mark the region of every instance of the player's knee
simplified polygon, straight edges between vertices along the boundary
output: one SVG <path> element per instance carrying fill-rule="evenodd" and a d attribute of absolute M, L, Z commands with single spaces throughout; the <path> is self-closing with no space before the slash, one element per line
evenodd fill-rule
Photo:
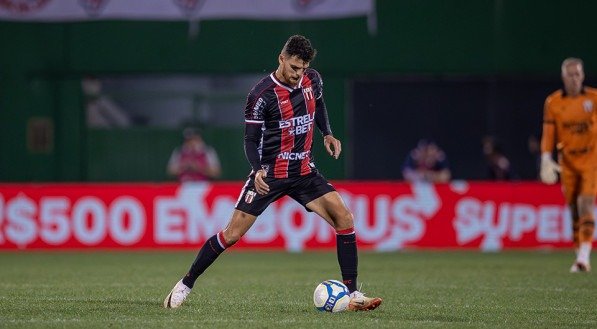
<path fill-rule="evenodd" d="M 233 228 L 229 227 L 224 231 L 224 238 L 228 246 L 232 246 L 233 245 L 241 239 L 244 234 L 244 232 L 237 228 Z"/>
<path fill-rule="evenodd" d="M 578 211 L 578 217 L 583 218 L 592 218 L 593 216 L 593 206 L 592 202 L 583 202 L 581 203 L 580 203 Z"/>
<path fill-rule="evenodd" d="M 593 217 L 593 209 L 595 197 L 593 196 L 582 195 L 577 198 L 577 204 L 578 212 L 580 217 Z"/>
<path fill-rule="evenodd" d="M 249 218 L 252 216 L 243 212 L 237 211 L 233 215 L 233 217 L 227 227 L 223 231 L 223 237 L 227 245 L 231 246 L 240 240 L 250 226 L 245 225 L 245 223 L 254 221 L 254 218 Z"/>
<path fill-rule="evenodd" d="M 335 221 L 336 226 L 336 230 L 342 230 L 354 227 L 354 217 L 353 215 L 350 211 L 346 210 L 339 214 L 338 214 L 336 222 Z"/>
<path fill-rule="evenodd" d="M 238 242 L 242 236 L 243 235 L 238 232 L 233 230 L 228 229 L 224 232 L 223 236 L 227 246 L 231 246 Z"/>

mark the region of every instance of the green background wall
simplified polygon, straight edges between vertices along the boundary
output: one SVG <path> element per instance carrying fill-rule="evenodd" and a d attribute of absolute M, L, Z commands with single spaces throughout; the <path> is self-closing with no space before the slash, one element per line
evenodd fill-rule
<path fill-rule="evenodd" d="M 346 125 L 350 106 L 349 83 L 351 79 L 366 76 L 424 75 L 439 76 L 474 75 L 478 76 L 529 75 L 557 78 L 560 61 L 570 55 L 585 58 L 587 74 L 594 75 L 597 61 L 597 46 L 592 34 L 597 1 L 475 0 L 449 1 L 439 0 L 413 1 L 393 0 L 377 0 L 377 34 L 368 33 L 366 18 L 296 22 L 228 21 L 202 21 L 197 38 L 188 38 L 188 24 L 183 22 L 94 22 L 57 24 L 0 22 L 1 49 L 0 54 L 0 181 L 160 181 L 166 179 L 165 168 L 170 152 L 180 141 L 180 131 L 148 129 L 116 130 L 87 130 L 79 79 L 88 73 L 97 75 L 181 73 L 211 74 L 268 73 L 275 68 L 280 47 L 289 35 L 299 33 L 309 36 L 320 54 L 313 64 L 325 78 L 326 100 L 335 134 L 348 145 L 350 140 Z M 225 130 L 206 128 L 206 138 L 220 153 L 225 179 L 241 179 L 249 172 L 242 148 L 242 128 Z M 26 130 L 29 119 L 38 117 L 52 118 L 54 123 L 53 149 L 46 153 L 32 153 L 27 149 Z M 329 178 L 346 178 L 347 156 L 336 162 L 324 155 L 320 139 L 316 139 L 316 156 L 320 167 Z"/>

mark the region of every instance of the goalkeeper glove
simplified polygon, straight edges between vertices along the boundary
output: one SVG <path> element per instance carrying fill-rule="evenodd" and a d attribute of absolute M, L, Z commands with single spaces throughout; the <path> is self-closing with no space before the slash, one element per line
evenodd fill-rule
<path fill-rule="evenodd" d="M 551 154 L 547 152 L 543 153 L 541 157 L 540 173 L 540 177 L 542 182 L 549 185 L 553 184 L 557 182 L 558 177 L 557 173 L 561 171 L 561 167 L 553 160 Z"/>

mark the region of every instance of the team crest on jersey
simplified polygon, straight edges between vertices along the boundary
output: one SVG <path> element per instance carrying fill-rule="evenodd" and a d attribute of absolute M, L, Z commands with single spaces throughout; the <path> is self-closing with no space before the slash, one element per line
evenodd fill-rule
<path fill-rule="evenodd" d="M 29 13 L 40 9 L 50 1 L 48 0 L 0 0 L 0 7 L 12 12 L 23 13 Z"/>
<path fill-rule="evenodd" d="M 593 111 L 593 102 L 590 100 L 585 100 L 583 103 L 583 105 L 584 111 L 588 113 Z"/>
<path fill-rule="evenodd" d="M 304 95 L 306 100 L 312 100 L 314 97 L 313 91 L 312 87 L 305 87 L 307 88 L 303 88 L 302 91 Z"/>
<path fill-rule="evenodd" d="M 248 190 L 245 195 L 245 202 L 248 204 L 252 203 L 252 200 L 253 202 L 255 195 L 256 197 L 256 192 L 251 190 Z"/>
<path fill-rule="evenodd" d="M 109 1 L 110 0 L 80 0 L 78 1 L 80 5 L 85 11 L 89 16 L 96 17 L 98 16 Z"/>

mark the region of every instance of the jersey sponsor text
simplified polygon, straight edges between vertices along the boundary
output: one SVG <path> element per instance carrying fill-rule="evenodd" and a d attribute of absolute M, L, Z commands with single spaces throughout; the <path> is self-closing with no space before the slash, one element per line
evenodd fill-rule
<path fill-rule="evenodd" d="M 306 151 L 302 152 L 284 152 L 280 153 L 277 157 L 278 159 L 289 160 L 302 160 L 308 158 L 310 154 L 310 151 Z"/>

